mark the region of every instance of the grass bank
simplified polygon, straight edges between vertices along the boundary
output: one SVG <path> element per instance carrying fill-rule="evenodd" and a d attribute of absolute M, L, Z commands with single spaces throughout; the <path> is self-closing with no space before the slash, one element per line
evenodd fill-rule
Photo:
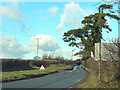
<path fill-rule="evenodd" d="M 62 71 L 63 70 L 67 70 L 72 69 L 73 66 L 71 65 L 65 65 L 61 64 L 59 65 L 51 65 L 48 67 L 46 67 L 46 71 L 41 71 L 40 72 L 39 67 L 35 67 L 37 68 L 34 70 L 28 70 L 16 71 L 6 72 L 2 72 L 2 82 L 6 82 L 20 80 L 32 78 L 38 77 L 46 75 L 53 73 Z"/>
<path fill-rule="evenodd" d="M 85 78 L 85 80 L 82 84 L 78 85 L 77 89 L 78 88 L 101 88 L 102 86 L 99 81 L 95 73 L 93 71 L 91 74 L 90 72 L 88 76 L 86 80 Z"/>

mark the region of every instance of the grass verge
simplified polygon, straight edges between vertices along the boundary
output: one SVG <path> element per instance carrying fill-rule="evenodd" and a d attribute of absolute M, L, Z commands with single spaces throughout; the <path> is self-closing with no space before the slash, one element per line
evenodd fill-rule
<path fill-rule="evenodd" d="M 39 67 L 35 67 L 37 68 L 34 70 L 28 70 L 18 71 L 6 72 L 2 72 L 2 82 L 14 81 L 19 80 L 27 79 L 31 78 L 38 77 L 50 74 L 51 73 L 58 72 L 62 70 L 72 69 L 73 66 L 69 65 L 65 65 L 67 66 L 60 64 L 62 65 L 50 65 L 48 68 L 47 66 L 45 71 L 41 71 L 40 72 Z"/>
<path fill-rule="evenodd" d="M 93 71 L 91 74 L 90 72 L 86 80 L 81 84 L 76 87 L 78 88 L 101 88 L 102 86 L 99 81 L 97 76 Z"/>
<path fill-rule="evenodd" d="M 89 71 L 88 77 L 84 80 L 82 84 L 80 84 L 75 88 L 83 88 L 81 89 L 88 88 L 97 88 L 95 89 L 99 88 L 97 89 L 102 88 L 115 88 L 113 89 L 119 88 L 119 90 L 120 90 L 120 88 L 118 86 L 118 82 L 116 81 L 112 82 L 114 81 L 110 82 L 108 80 L 109 83 L 100 82 L 100 80 L 99 80 L 97 75 L 93 70 L 92 72 L 89 68 L 88 72 Z"/>
<path fill-rule="evenodd" d="M 114 89 L 118 88 L 117 83 L 116 85 L 112 85 L 116 83 L 117 82 L 112 82 L 111 84 L 112 86 L 109 85 L 105 83 L 101 83 L 98 78 L 98 76 L 94 73 L 96 72 L 91 72 L 88 76 L 86 80 L 81 84 L 80 84 L 75 88 L 79 89 L 77 88 L 82 88 L 82 90 L 84 90 L 84 88 L 97 88 L 95 89 L 99 88 L 97 89 L 102 88 L 114 88 Z M 118 89 L 120 90 L 120 88 Z"/>

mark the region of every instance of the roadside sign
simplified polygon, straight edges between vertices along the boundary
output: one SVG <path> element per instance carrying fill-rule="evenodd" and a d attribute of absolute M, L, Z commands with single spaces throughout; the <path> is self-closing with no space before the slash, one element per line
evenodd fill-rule
<path fill-rule="evenodd" d="M 42 64 L 39 70 L 45 70 L 45 68 Z"/>

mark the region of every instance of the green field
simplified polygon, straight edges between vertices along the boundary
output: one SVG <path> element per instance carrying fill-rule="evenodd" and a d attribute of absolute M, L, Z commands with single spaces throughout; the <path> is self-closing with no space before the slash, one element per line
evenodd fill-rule
<path fill-rule="evenodd" d="M 49 74 L 53 72 L 58 72 L 62 70 L 71 69 L 72 69 L 72 66 L 70 65 L 65 65 L 67 66 L 60 64 L 62 65 L 51 65 L 48 67 L 46 67 L 46 70 L 42 71 L 44 70 L 40 71 L 38 66 L 37 68 L 36 66 L 36 69 L 34 70 L 28 70 L 18 71 L 6 72 L 2 72 L 2 81 L 4 82 L 14 80 L 27 79 L 35 77 L 39 77 L 40 76 Z"/>

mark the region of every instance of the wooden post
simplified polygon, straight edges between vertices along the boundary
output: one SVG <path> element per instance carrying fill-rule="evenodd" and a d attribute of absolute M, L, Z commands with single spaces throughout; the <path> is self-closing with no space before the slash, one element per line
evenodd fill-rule
<path fill-rule="evenodd" d="M 38 49 L 39 43 L 39 39 L 42 39 L 40 38 L 33 38 L 37 40 L 37 58 L 38 56 Z"/>
<path fill-rule="evenodd" d="M 39 38 L 37 38 L 37 58 L 38 56 L 38 44 Z"/>

